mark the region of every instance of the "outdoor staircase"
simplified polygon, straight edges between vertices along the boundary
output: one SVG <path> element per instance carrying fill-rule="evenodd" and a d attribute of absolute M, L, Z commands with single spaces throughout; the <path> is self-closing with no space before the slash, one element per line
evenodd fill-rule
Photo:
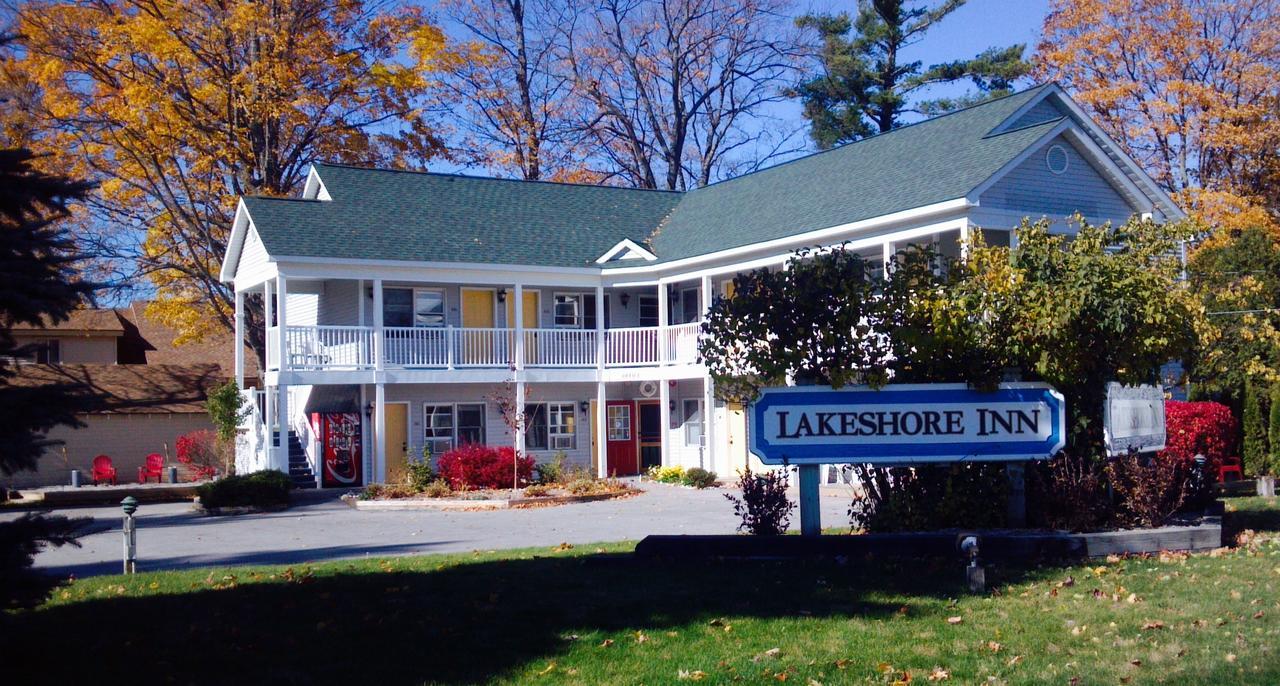
<path fill-rule="evenodd" d="M 312 489 L 317 487 L 314 474 L 307 459 L 303 446 L 296 432 L 291 429 L 288 433 L 288 473 L 295 487 L 301 489 Z"/>

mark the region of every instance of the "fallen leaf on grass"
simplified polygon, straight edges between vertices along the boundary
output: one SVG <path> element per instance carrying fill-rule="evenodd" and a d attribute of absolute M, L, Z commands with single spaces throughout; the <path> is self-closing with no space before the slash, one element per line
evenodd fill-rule
<path fill-rule="evenodd" d="M 566 542 L 562 542 L 562 543 L 552 548 L 552 552 L 562 552 L 574 549 L 573 545 Z"/>
<path fill-rule="evenodd" d="M 944 668 L 936 666 L 928 676 L 927 680 L 931 682 L 947 680 L 950 678 L 950 672 Z"/>
<path fill-rule="evenodd" d="M 556 663 L 553 661 L 548 664 L 546 668 L 538 673 L 539 676 L 547 675 L 556 669 Z"/>
<path fill-rule="evenodd" d="M 780 654 L 780 648 L 774 647 L 754 656 L 752 659 L 753 662 L 758 662 L 763 659 L 768 658 L 777 658 Z"/>
<path fill-rule="evenodd" d="M 1255 619 L 1259 619 L 1263 618 L 1264 614 L 1264 611 L 1260 610 L 1255 613 L 1251 616 Z"/>
<path fill-rule="evenodd" d="M 1238 657 L 1234 654 L 1229 653 L 1225 657 L 1226 661 L 1230 663 L 1234 663 Z"/>
<path fill-rule="evenodd" d="M 1015 655 L 1007 662 L 1007 666 L 1011 667 L 1015 666 L 1021 662 L 1023 658 L 1021 655 Z"/>
<path fill-rule="evenodd" d="M 994 641 L 987 641 L 984 647 L 988 650 L 993 653 L 999 653 L 1003 649 L 1003 645 L 998 642 Z"/>
<path fill-rule="evenodd" d="M 957 625 L 963 622 L 963 616 L 952 616 L 947 618 L 946 623 L 953 625 Z"/>
<path fill-rule="evenodd" d="M 706 678 L 707 674 L 701 670 L 695 670 L 691 671 L 685 670 L 678 670 L 678 680 L 683 680 L 700 681 Z"/>
<path fill-rule="evenodd" d="M 1165 624 L 1159 620 L 1155 620 L 1153 621 L 1149 621 L 1143 624 L 1142 627 L 1143 630 L 1156 630 L 1165 628 Z"/>
<path fill-rule="evenodd" d="M 605 639 L 600 645 L 599 647 L 606 648 L 611 646 L 615 642 L 611 639 Z"/>
<path fill-rule="evenodd" d="M 641 631 L 635 631 L 635 640 L 638 644 L 647 642 L 649 640 L 647 636 Z"/>

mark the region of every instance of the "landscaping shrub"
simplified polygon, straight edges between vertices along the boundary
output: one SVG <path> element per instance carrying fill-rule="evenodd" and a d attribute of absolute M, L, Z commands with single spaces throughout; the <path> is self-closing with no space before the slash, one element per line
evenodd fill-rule
<path fill-rule="evenodd" d="M 207 480 L 218 474 L 220 466 L 225 465 L 224 445 L 212 430 L 197 430 L 178 437 L 175 445 L 178 462 L 188 468 L 196 480 Z"/>
<path fill-rule="evenodd" d="M 548 484 L 537 483 L 528 486 L 523 490 L 523 496 L 531 498 L 546 497 L 551 495 L 551 490 Z"/>
<path fill-rule="evenodd" d="M 451 496 L 453 492 L 448 482 L 441 478 L 437 478 L 428 484 L 422 491 L 425 496 L 431 498 L 442 498 Z"/>
<path fill-rule="evenodd" d="M 1097 530 L 1108 526 L 1112 513 L 1105 475 L 1100 464 L 1094 460 L 1068 453 L 1061 453 L 1049 461 L 1032 463 L 1027 471 L 1027 498 L 1029 522 L 1043 527 L 1079 532 Z"/>
<path fill-rule="evenodd" d="M 1188 476 L 1187 505 L 1201 509 L 1217 498 L 1213 489 L 1218 469 L 1224 459 L 1233 455 L 1237 440 L 1237 423 L 1227 405 L 1215 402 L 1194 402 L 1166 401 L 1166 449 L 1160 453 L 1160 458 L 1175 461 Z M 1207 462 L 1198 469 L 1194 463 L 1196 455 L 1203 455 Z"/>
<path fill-rule="evenodd" d="M 675 484 L 683 483 L 685 472 L 684 468 L 679 465 L 663 467 L 655 465 L 648 470 L 648 475 L 651 479 L 662 483 Z"/>
<path fill-rule="evenodd" d="M 854 471 L 863 488 L 854 499 L 849 511 L 852 527 L 874 532 L 959 528 L 991 528 L 1005 526 L 1007 510 L 1004 506 L 993 507 L 993 503 L 1004 504 L 1008 489 L 1003 465 L 979 463 L 958 463 L 950 465 L 923 465 L 913 468 L 878 468 L 856 464 Z"/>
<path fill-rule="evenodd" d="M 797 506 L 786 497 L 789 480 L 785 469 L 755 473 L 748 468 L 740 473 L 738 485 L 742 493 L 741 499 L 731 494 L 724 494 L 734 505 L 734 511 L 741 521 L 737 530 L 745 530 L 754 535 L 776 535 L 785 533 L 790 520 L 791 513 Z"/>
<path fill-rule="evenodd" d="M 1268 425 L 1268 438 L 1270 457 L 1267 466 L 1266 473 L 1273 476 L 1280 476 L 1280 383 L 1272 386 L 1270 397 L 1270 407 Z"/>
<path fill-rule="evenodd" d="M 603 493 L 611 493 L 626 490 L 627 486 L 622 482 L 616 479 L 599 479 L 591 477 L 572 480 L 564 487 L 571 495 L 591 495 Z"/>
<path fill-rule="evenodd" d="M 494 447 L 475 444 L 467 444 L 446 452 L 439 459 L 438 472 L 454 490 L 479 489 L 500 489 L 513 487 L 513 466 L 516 471 L 518 486 L 523 487 L 530 483 L 535 461 L 528 455 L 517 457 L 513 447 Z"/>
<path fill-rule="evenodd" d="M 683 476 L 682 483 L 687 486 L 691 486 L 701 490 L 716 485 L 717 481 L 717 475 L 713 472 L 697 467 L 687 469 Z"/>
<path fill-rule="evenodd" d="M 436 472 L 431 466 L 429 460 L 424 451 L 424 458 L 420 461 L 410 461 L 407 467 L 406 478 L 406 484 L 416 492 L 423 492 L 434 482 L 439 478 Z"/>
<path fill-rule="evenodd" d="M 537 482 L 540 484 L 558 484 L 564 482 L 565 470 L 565 466 L 567 459 L 567 454 L 563 451 L 557 451 L 552 457 L 550 461 L 536 464 L 534 468 L 537 474 Z"/>
<path fill-rule="evenodd" d="M 1246 382 L 1242 413 L 1243 433 L 1242 455 L 1243 467 L 1246 473 L 1253 474 L 1263 472 L 1268 461 L 1267 435 L 1261 407 L 1261 397 L 1255 382 Z"/>
<path fill-rule="evenodd" d="M 1175 460 L 1163 459 L 1158 456 L 1130 452 L 1110 459 L 1106 465 L 1105 472 L 1115 495 L 1116 507 L 1114 523 L 1120 527 L 1141 527 L 1152 528 L 1162 526 L 1182 507 L 1187 495 L 1188 467 Z"/>
<path fill-rule="evenodd" d="M 196 488 L 202 506 L 206 508 L 233 507 L 269 507 L 289 504 L 292 483 L 287 475 L 277 470 L 268 470 L 245 475 L 232 476 L 202 484 Z"/>

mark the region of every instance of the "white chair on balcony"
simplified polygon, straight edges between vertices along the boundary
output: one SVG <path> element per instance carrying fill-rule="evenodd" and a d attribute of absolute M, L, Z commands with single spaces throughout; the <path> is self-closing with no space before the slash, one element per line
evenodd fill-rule
<path fill-rule="evenodd" d="M 315 367 L 327 366 L 332 358 L 323 352 L 322 347 L 313 340 L 308 339 L 302 341 L 295 350 L 290 352 L 290 366 Z"/>

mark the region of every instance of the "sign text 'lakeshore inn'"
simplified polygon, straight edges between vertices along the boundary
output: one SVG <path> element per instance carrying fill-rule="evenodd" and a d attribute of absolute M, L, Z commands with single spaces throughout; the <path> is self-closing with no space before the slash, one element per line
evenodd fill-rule
<path fill-rule="evenodd" d="M 751 450 L 766 464 L 807 464 L 847 462 L 893 464 L 970 460 L 1007 461 L 1048 458 L 1065 444 L 1065 404 L 1062 396 L 1048 385 L 1035 383 L 1008 383 L 989 393 L 958 384 L 889 385 L 879 390 L 863 387 L 835 390 L 823 387 L 767 388 L 752 405 Z"/>

